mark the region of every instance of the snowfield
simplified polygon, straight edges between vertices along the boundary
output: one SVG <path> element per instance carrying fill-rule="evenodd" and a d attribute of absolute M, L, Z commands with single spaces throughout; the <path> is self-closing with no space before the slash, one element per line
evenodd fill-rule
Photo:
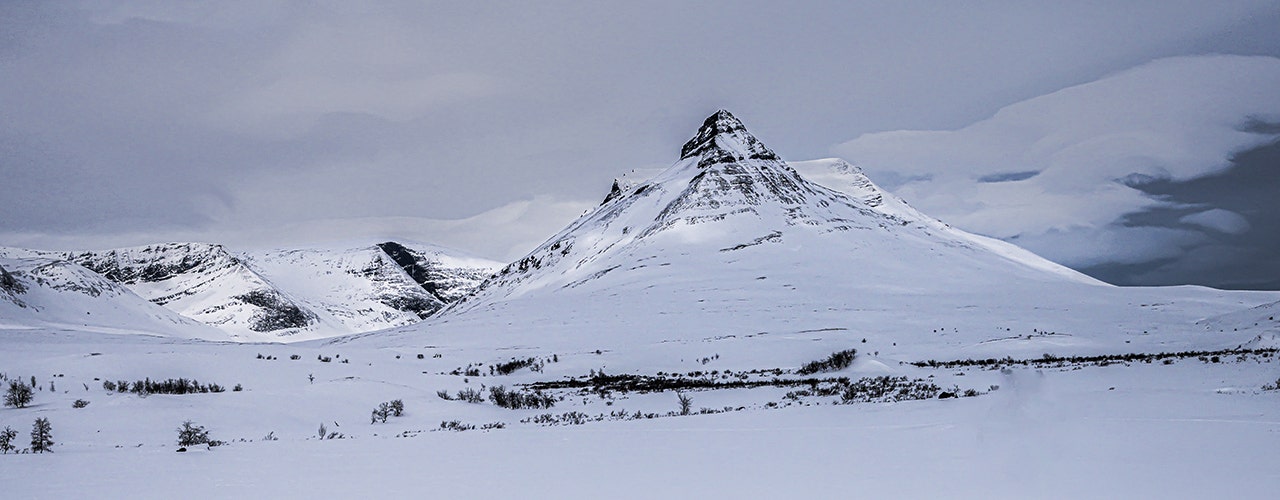
<path fill-rule="evenodd" d="M 570 397 L 550 410 L 514 410 L 440 399 L 435 391 L 557 379 L 601 364 L 610 354 L 562 354 L 540 374 L 522 370 L 507 377 L 466 377 L 437 374 L 498 353 L 437 349 L 418 360 L 413 349 L 359 349 L 329 346 L 210 344 L 28 331 L 5 336 L 0 362 L 10 377 L 35 374 L 43 386 L 54 380 L 58 392 L 38 391 L 31 408 L 0 410 L 0 425 L 19 429 L 21 442 L 37 416 L 51 420 L 55 454 L 2 456 L 7 498 L 350 497 L 390 494 L 441 497 L 792 497 L 814 494 L 887 495 L 896 497 L 1175 498 L 1201 497 L 1270 498 L 1280 483 L 1275 450 L 1280 443 L 1280 392 L 1259 390 L 1280 375 L 1275 357 L 1205 362 L 1198 359 L 1050 369 L 921 369 L 888 359 L 862 360 L 838 375 L 856 377 L 887 373 L 934 378 L 939 385 L 979 389 L 987 394 L 953 399 L 833 405 L 828 397 L 771 409 L 764 405 L 787 401 L 778 390 L 689 391 L 695 407 L 747 406 L 743 410 L 724 413 L 548 426 L 518 421 L 543 412 L 677 411 L 675 393 L 616 395 L 611 399 Z M 184 395 L 108 394 L 94 378 L 189 377 L 225 385 L 244 384 L 242 392 Z M 227 445 L 176 453 L 176 428 L 188 419 L 206 427 Z M 370 425 L 368 413 L 381 401 L 403 399 L 405 416 Z M 507 428 L 458 432 L 437 430 L 446 419 L 477 425 L 503 421 Z M 723 355 L 717 361 L 684 360 L 687 370 L 710 369 L 742 362 Z M 319 425 L 344 434 L 344 439 L 318 440 Z M 84 409 L 71 408 L 75 399 L 91 401 Z M 341 356 L 325 364 L 319 356 Z"/>
<path fill-rule="evenodd" d="M 0 249 L 5 278 L 0 287 L 0 380 L 37 386 L 30 406 L 0 408 L 0 426 L 15 429 L 20 452 L 37 417 L 52 423 L 53 454 L 0 454 L 5 498 L 344 498 L 380 496 L 490 498 L 811 498 L 1272 498 L 1280 487 L 1279 292 L 1221 291 L 1201 287 L 1127 288 L 1104 284 L 1006 243 L 956 230 L 877 188 L 857 167 L 836 159 L 787 164 L 723 110 L 709 117 L 669 170 L 623 177 L 598 206 L 516 262 L 505 265 L 385 244 L 230 255 L 216 247 L 195 247 L 212 258 L 189 259 L 165 246 L 161 268 L 127 248 L 70 262 L 14 249 Z M 178 428 L 187 420 L 205 428 L 215 443 L 178 446 Z M 257 336 L 244 333 L 273 308 L 291 326 Z M 209 315 L 229 311 L 233 328 L 210 326 Z M 254 289 L 276 295 L 272 302 L 243 296 Z"/>

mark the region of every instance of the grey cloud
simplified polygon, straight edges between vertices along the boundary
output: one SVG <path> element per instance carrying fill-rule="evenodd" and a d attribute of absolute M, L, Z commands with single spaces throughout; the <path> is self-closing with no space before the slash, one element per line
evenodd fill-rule
<path fill-rule="evenodd" d="M 527 202 L 562 208 L 599 201 L 613 178 L 634 168 L 669 164 L 702 118 L 717 108 L 730 108 L 782 156 L 798 159 L 826 156 L 831 144 L 869 132 L 912 128 L 946 130 L 980 120 L 1006 105 L 1167 55 L 1233 51 L 1280 55 L 1280 37 L 1266 23 L 1280 8 L 1268 1 L 1174 2 L 1152 0 L 1117 5 L 1007 3 L 973 4 L 882 2 L 334 2 L 0 2 L 0 175 L 6 182 L 0 241 L 74 241 L 76 237 L 131 234 L 140 239 L 224 235 L 331 219 L 402 217 L 478 221 L 472 233 L 432 222 L 443 242 L 510 256 L 531 240 L 528 220 L 476 216 Z M 530 210 L 541 228 L 563 224 L 571 209 Z M 884 173 L 889 185 L 917 183 L 931 174 L 907 171 Z"/>

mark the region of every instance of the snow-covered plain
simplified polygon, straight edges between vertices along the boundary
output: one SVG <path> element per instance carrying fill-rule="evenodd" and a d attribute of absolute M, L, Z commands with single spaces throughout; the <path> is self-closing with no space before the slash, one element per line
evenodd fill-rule
<path fill-rule="evenodd" d="M 507 377 L 462 377 L 438 374 L 497 353 L 447 349 L 391 349 L 336 346 L 208 344 L 94 335 L 27 332 L 3 337 L 0 364 L 11 377 L 35 374 L 43 386 L 54 380 L 58 392 L 39 391 L 31 408 L 0 410 L 0 426 L 13 426 L 24 440 L 33 419 L 46 416 L 54 425 L 55 454 L 2 456 L 7 498 L 354 497 L 389 494 L 440 497 L 791 497 L 825 495 L 917 497 L 1152 498 L 1270 498 L 1280 483 L 1275 450 L 1280 443 L 1280 394 L 1258 389 L 1280 375 L 1275 357 L 1213 363 L 1191 358 L 1174 362 L 1057 369 L 927 369 L 898 365 L 891 359 L 863 359 L 839 375 L 858 376 L 890 373 L 933 378 L 941 385 L 998 391 L 959 399 L 832 405 L 827 397 L 772 410 L 764 405 L 786 400 L 773 388 L 690 393 L 695 407 L 748 406 L 743 411 L 546 427 L 518 421 L 541 412 L 676 411 L 676 394 L 615 395 L 613 400 L 571 398 L 551 410 L 512 410 L 437 398 L 435 390 L 554 379 L 612 363 L 625 353 L 563 353 L 540 374 L 523 370 Z M 242 382 L 245 391 L 180 396 L 108 394 L 94 378 L 187 377 L 229 385 Z M 226 446 L 175 453 L 176 428 L 187 418 L 207 427 Z M 367 413 L 381 401 L 403 399 L 406 415 L 370 425 Z M 697 359 L 670 362 L 690 370 L 755 364 L 723 354 L 705 366 Z M 444 419 L 476 424 L 506 422 L 504 430 L 436 431 Z M 321 423 L 347 438 L 321 441 L 315 437 Z M 86 408 L 72 409 L 75 398 L 91 401 Z M 327 364 L 315 359 L 320 355 L 340 357 Z"/>
<path fill-rule="evenodd" d="M 1278 381 L 1276 306 L 1280 292 L 1230 292 L 1197 287 L 1123 288 L 1099 283 L 1018 248 L 953 229 L 881 191 L 855 167 L 836 159 L 786 165 L 726 112 L 711 116 L 672 168 L 643 179 L 627 178 L 594 210 L 481 284 L 477 292 L 421 322 L 374 332 L 288 344 L 213 342 L 170 336 L 126 334 L 132 317 L 121 316 L 119 330 L 0 321 L 0 371 L 11 380 L 36 379 L 39 388 L 30 407 L 0 409 L 0 425 L 17 429 L 21 445 L 35 417 L 53 424 L 55 454 L 1 456 L 0 477 L 13 497 L 361 497 L 390 494 L 435 497 L 757 497 L 1142 498 L 1193 497 L 1270 498 L 1280 483 L 1280 392 L 1263 388 Z M 914 364 L 926 361 L 1181 352 L 1221 351 L 1159 359 L 1108 359 L 1104 362 L 1030 362 L 997 367 Z M 180 378 L 225 386 L 227 392 L 145 396 L 108 388 L 110 382 Z M 844 398 L 846 388 L 881 377 L 903 377 L 925 397 Z M 530 393 L 541 382 L 554 408 L 503 409 L 485 398 L 498 386 Z M 226 445 L 177 453 L 177 428 L 189 419 Z M 318 272 L 274 279 L 310 296 L 333 296 Z M 850 348 L 858 351 L 850 366 L 801 375 L 800 366 Z M 372 410 L 393 399 L 404 402 L 405 415 L 371 423 Z M 610 380 L 658 380 L 668 385 L 648 391 L 608 384 Z M 309 254 L 279 254 L 276 262 L 326 262 Z M 530 363 L 504 375 L 501 364 L 520 360 Z M 482 396 L 478 404 L 458 400 L 468 389 Z M 679 407 L 680 394 L 692 399 L 687 416 Z M 270 278 L 272 264 L 254 262 Z"/>

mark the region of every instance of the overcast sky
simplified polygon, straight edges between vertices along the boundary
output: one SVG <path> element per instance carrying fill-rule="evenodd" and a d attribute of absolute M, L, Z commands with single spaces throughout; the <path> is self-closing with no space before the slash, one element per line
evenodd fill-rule
<path fill-rule="evenodd" d="M 764 142 L 788 160 L 843 156 L 922 210 L 963 228 L 1012 241 L 1113 282 L 1280 288 L 1280 217 L 1276 216 L 1280 150 L 1280 3 L 1274 1 L 882 2 L 384 2 L 92 2 L 0 2 L 0 245 L 45 248 L 98 248 L 174 240 L 200 240 L 247 246 L 331 239 L 406 238 L 443 244 L 500 260 L 517 258 L 604 197 L 612 179 L 631 169 L 668 166 L 705 116 L 719 108 L 731 109 Z"/>

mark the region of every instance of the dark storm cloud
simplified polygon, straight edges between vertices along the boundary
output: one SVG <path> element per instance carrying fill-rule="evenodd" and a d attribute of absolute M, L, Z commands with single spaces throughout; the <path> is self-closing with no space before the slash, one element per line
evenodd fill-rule
<path fill-rule="evenodd" d="M 1275 153 L 1280 102 L 1280 57 L 1195 56 L 1162 59 L 1091 82 L 1007 106 L 991 117 L 955 131 L 899 131 L 868 134 L 837 147 L 837 151 L 865 167 L 874 179 L 885 179 L 901 195 L 927 212 L 962 228 L 1005 239 L 1111 282 L 1122 284 L 1201 284 L 1226 287 L 1266 288 L 1277 283 L 1275 259 L 1280 248 L 1275 225 L 1280 202 L 1274 195 L 1280 166 Z"/>
<path fill-rule="evenodd" d="M 869 132 L 903 129 L 952 129 L 983 119 L 1001 107 L 1165 56 L 1212 51 L 1280 55 L 1280 39 L 1268 23 L 1280 10 L 1272 1 L 1172 2 L 1165 0 L 1122 3 L 936 2 L 289 2 L 3 2 L 0 6 L 0 174 L 5 181 L 0 244 L 94 246 L 179 238 L 222 239 L 248 233 L 293 234 L 277 228 L 299 225 L 312 232 L 388 228 L 390 219 L 427 239 L 509 259 L 599 200 L 615 177 L 634 168 L 666 165 L 709 111 L 731 108 L 771 147 L 790 159 L 824 157 L 832 144 Z M 883 174 L 906 182 L 929 177 L 906 172 Z M 1000 180 L 1012 181 L 1030 169 L 1013 169 Z"/>
<path fill-rule="evenodd" d="M 1128 217 L 1123 223 L 1136 227 L 1160 227 L 1190 229 L 1204 229 L 1203 225 L 1188 221 L 1187 217 L 1204 211 L 1206 207 L 1238 215 L 1239 221 L 1229 218 L 1223 226 L 1210 224 L 1200 240 L 1192 242 L 1185 254 L 1175 258 L 1130 265 L 1111 265 L 1083 269 L 1089 273 L 1108 281 L 1148 285 L 1199 283 L 1223 288 L 1280 289 L 1280 198 L 1280 140 L 1266 145 L 1237 153 L 1231 159 L 1231 168 L 1219 174 L 1183 182 L 1160 180 L 1134 186 L 1147 193 L 1188 208 L 1156 210 Z M 1280 126 L 1258 122 L 1249 129 L 1272 135 L 1280 133 Z"/>

